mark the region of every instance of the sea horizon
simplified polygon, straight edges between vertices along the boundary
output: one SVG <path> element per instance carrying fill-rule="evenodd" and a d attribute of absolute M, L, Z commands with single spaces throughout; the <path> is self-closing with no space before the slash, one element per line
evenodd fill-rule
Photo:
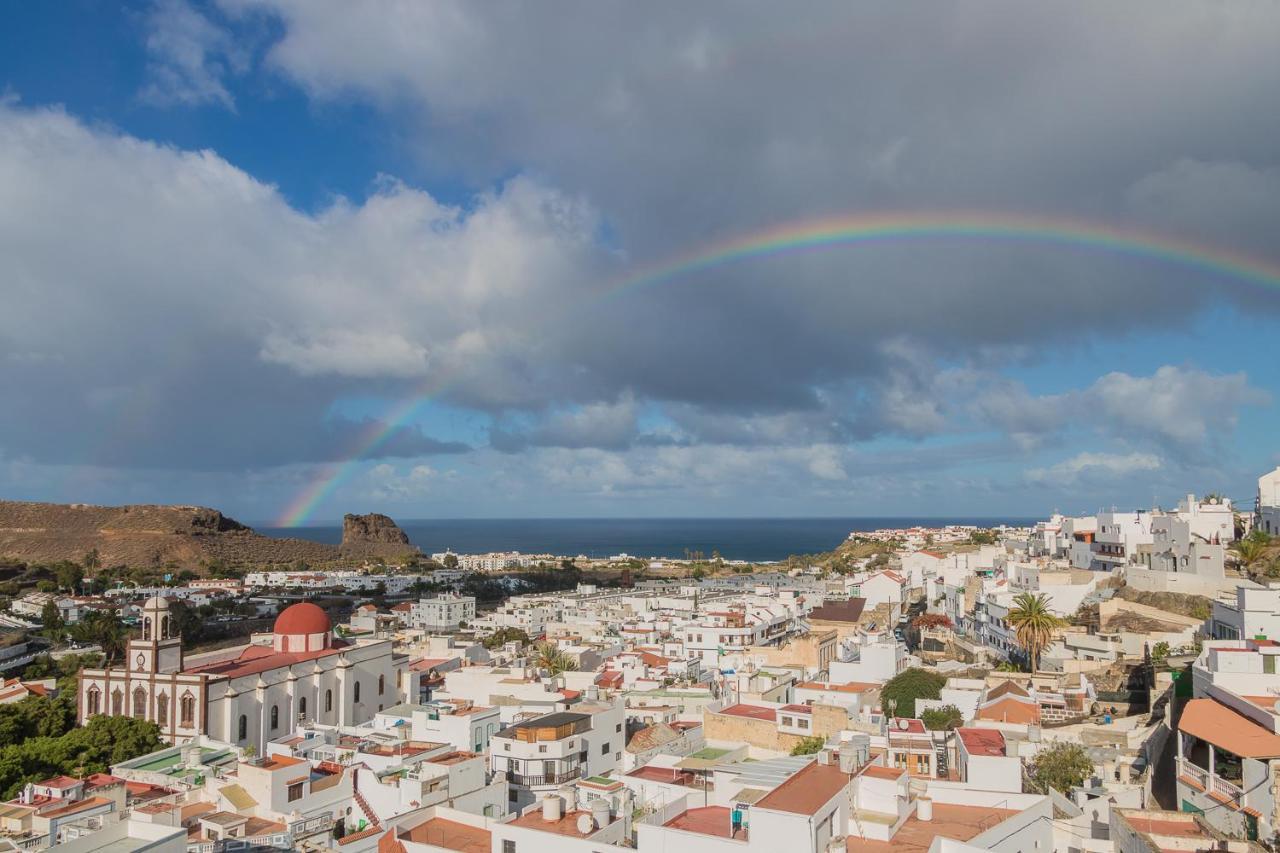
<path fill-rule="evenodd" d="M 850 533 L 877 529 L 917 526 L 939 527 L 951 524 L 987 527 L 999 525 L 1023 526 L 1038 521 L 1039 517 L 997 516 L 924 516 L 658 517 L 507 518 L 408 519 L 396 521 L 412 542 L 426 554 L 450 550 L 460 554 L 512 551 L 598 558 L 624 554 L 646 559 L 683 557 L 686 551 L 700 552 L 709 558 L 714 552 L 729 560 L 776 561 L 795 555 L 830 551 L 846 540 Z M 341 541 L 341 521 L 286 528 L 253 525 L 258 532 L 275 537 L 291 537 L 333 544 Z"/>

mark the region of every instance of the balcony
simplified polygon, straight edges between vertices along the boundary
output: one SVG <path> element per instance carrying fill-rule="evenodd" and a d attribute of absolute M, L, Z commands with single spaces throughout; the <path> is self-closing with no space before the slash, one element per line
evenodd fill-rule
<path fill-rule="evenodd" d="M 572 781 L 581 777 L 581 768 L 576 767 L 571 770 L 551 775 L 530 775 L 508 772 L 508 781 L 512 784 L 525 787 L 534 787 L 558 785 Z"/>
<path fill-rule="evenodd" d="M 1216 795 L 1216 799 L 1226 798 L 1235 806 L 1241 806 L 1244 792 L 1240 786 L 1228 780 L 1207 771 L 1184 758 L 1176 758 L 1177 775 L 1181 781 L 1188 783 L 1210 795 Z"/>

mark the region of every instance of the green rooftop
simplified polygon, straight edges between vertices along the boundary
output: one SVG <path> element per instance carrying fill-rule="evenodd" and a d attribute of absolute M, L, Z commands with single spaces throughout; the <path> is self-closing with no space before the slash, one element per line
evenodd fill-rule
<path fill-rule="evenodd" d="M 718 759 L 727 754 L 731 750 L 719 748 L 706 747 L 691 755 L 691 758 L 710 761 Z"/>

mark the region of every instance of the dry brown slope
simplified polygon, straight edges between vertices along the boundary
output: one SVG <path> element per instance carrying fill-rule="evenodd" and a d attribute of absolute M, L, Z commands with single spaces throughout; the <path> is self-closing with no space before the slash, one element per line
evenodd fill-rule
<path fill-rule="evenodd" d="M 211 508 L 170 505 L 136 505 L 113 507 L 10 501 L 0 501 L 0 557 L 32 562 L 78 561 L 96 548 L 103 565 L 160 566 L 171 564 L 196 569 L 214 559 L 239 564 L 291 563 L 300 560 L 314 564 L 368 557 L 398 558 L 417 549 L 387 530 L 388 518 L 375 517 L 379 537 L 363 540 L 353 534 L 339 546 L 298 539 L 266 537 Z M 367 529 L 369 516 L 353 516 L 355 530 Z"/>

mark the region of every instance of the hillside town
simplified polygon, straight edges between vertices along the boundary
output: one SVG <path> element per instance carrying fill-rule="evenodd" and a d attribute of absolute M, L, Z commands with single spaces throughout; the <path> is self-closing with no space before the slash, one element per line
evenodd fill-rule
<path fill-rule="evenodd" d="M 319 850 L 397 853 L 638 850 L 767 851 L 1023 851 L 1247 850 L 1274 846 L 1280 826 L 1280 580 L 1280 473 L 1261 475 L 1253 507 L 1188 493 L 1174 508 L 1051 517 L 1029 528 L 909 528 L 851 534 L 844 560 L 656 578 L 622 573 L 613 580 L 481 601 L 466 592 L 469 576 L 521 566 L 518 553 L 449 560 L 431 573 L 372 563 L 360 570 L 272 570 L 111 589 L 95 595 L 35 592 L 13 601 L 5 615 L 12 625 L 119 619 L 132 626 L 117 650 L 72 642 L 47 651 L 79 662 L 70 679 L 23 677 L 24 664 L 45 651 L 5 654 L 0 704 L 47 701 L 61 689 L 83 732 L 112 722 L 148 727 L 151 747 L 93 771 L 18 780 L 0 810 L 0 850 L 154 851 Z M 241 642 L 194 648 L 186 614 L 204 606 L 250 626 Z M 340 616 L 316 602 L 337 588 L 361 601 Z"/>

